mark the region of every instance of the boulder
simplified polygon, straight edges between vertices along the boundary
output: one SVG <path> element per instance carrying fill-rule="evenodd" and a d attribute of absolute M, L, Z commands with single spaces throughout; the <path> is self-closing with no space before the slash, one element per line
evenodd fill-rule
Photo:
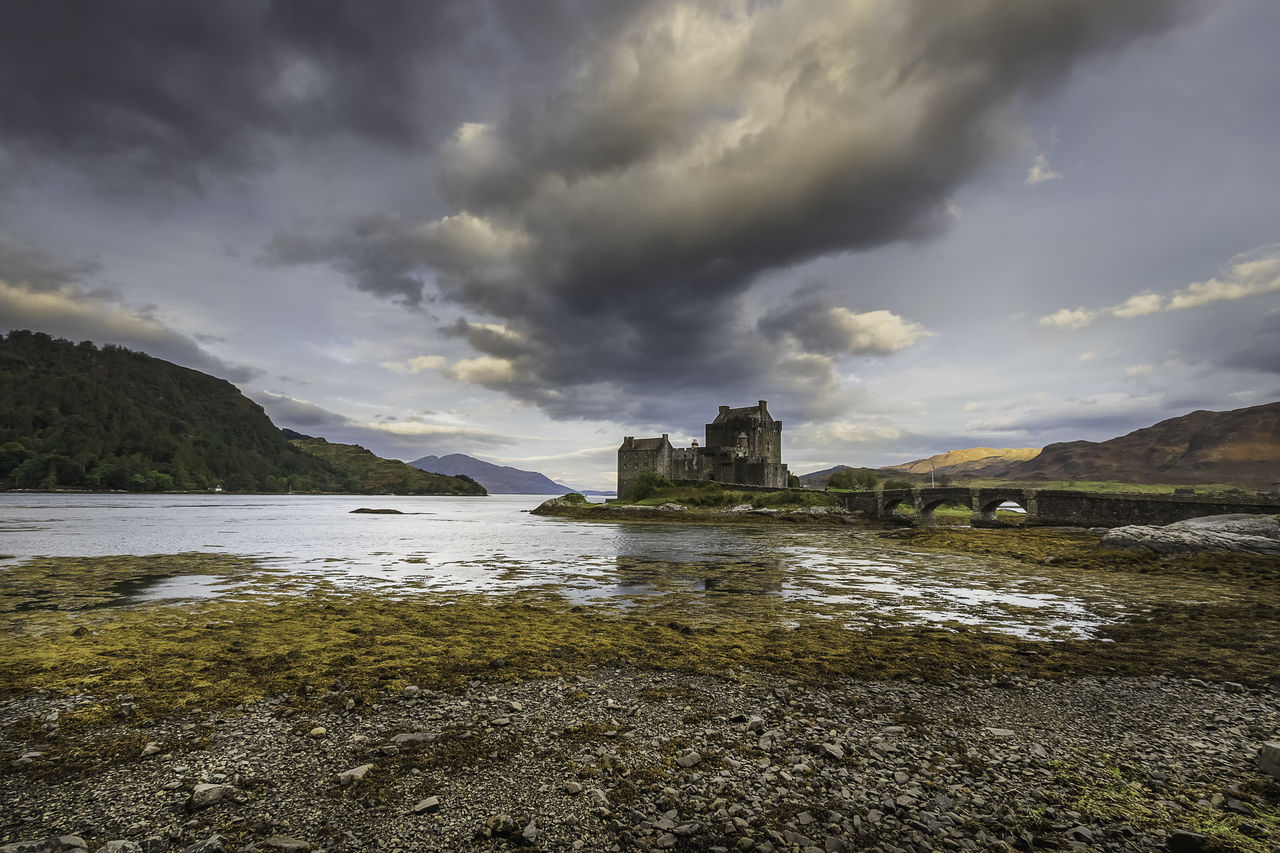
<path fill-rule="evenodd" d="M 204 840 L 191 845 L 183 849 L 182 853 L 226 853 L 229 843 L 226 838 L 218 834 L 215 834 Z"/>
<path fill-rule="evenodd" d="M 38 840 L 20 841 L 0 846 L 0 853 L 70 853 L 87 850 L 87 843 L 79 836 L 63 835 Z"/>
<path fill-rule="evenodd" d="M 1227 551 L 1280 556 L 1280 520 L 1276 516 L 1251 514 L 1228 514 L 1190 519 L 1161 526 L 1133 525 L 1115 528 L 1106 533 L 1101 542 L 1103 546 L 1161 554 L 1186 554 L 1215 551 Z"/>
<path fill-rule="evenodd" d="M 196 785 L 190 796 L 189 805 L 194 809 L 204 808 L 216 804 L 235 789 L 230 784 L 217 784 L 203 783 Z"/>
<path fill-rule="evenodd" d="M 1263 744 L 1258 755 L 1259 768 L 1265 773 L 1273 778 L 1280 780 L 1280 741 L 1270 741 Z"/>
<path fill-rule="evenodd" d="M 338 775 L 338 781 L 342 787 L 350 787 L 359 784 L 373 767 L 373 764 L 367 763 L 343 772 Z"/>

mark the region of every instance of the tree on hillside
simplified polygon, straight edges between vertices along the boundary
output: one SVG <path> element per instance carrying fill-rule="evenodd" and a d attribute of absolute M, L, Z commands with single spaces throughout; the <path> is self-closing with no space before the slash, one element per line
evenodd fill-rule
<path fill-rule="evenodd" d="M 878 482 L 878 478 L 874 470 L 866 468 L 845 468 L 832 474 L 828 481 L 828 488 L 854 490 L 874 490 Z"/>

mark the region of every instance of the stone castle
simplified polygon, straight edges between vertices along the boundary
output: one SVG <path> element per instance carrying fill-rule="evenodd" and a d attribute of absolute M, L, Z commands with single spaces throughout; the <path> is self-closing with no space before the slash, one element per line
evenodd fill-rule
<path fill-rule="evenodd" d="M 644 473 L 654 473 L 672 480 L 711 481 L 732 484 L 785 488 L 788 483 L 788 468 L 780 461 L 782 422 L 773 419 L 768 412 L 766 401 L 760 400 L 758 405 L 740 408 L 720 406 L 717 417 L 705 426 L 705 446 L 698 446 L 696 439 L 689 448 L 673 448 L 666 433 L 659 438 L 625 437 L 618 451 L 618 497 L 625 498 L 629 496 L 639 476 Z"/>

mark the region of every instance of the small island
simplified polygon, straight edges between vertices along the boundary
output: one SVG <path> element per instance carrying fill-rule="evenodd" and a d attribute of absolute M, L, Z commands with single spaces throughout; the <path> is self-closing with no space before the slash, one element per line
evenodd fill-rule
<path fill-rule="evenodd" d="M 652 473 L 644 473 L 634 482 L 630 498 L 592 504 L 581 494 L 571 493 L 548 500 L 531 512 L 535 515 L 594 521 L 642 520 L 651 521 L 675 521 L 683 523 L 809 523 L 848 524 L 860 515 L 846 509 L 837 494 L 797 489 L 757 490 L 711 482 L 677 483 Z"/>

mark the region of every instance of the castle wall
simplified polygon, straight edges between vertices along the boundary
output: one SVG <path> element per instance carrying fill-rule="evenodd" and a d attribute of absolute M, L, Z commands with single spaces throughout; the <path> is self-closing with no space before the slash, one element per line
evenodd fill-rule
<path fill-rule="evenodd" d="M 758 406 L 737 409 L 721 406 L 717 418 L 705 427 L 706 444 L 702 447 L 672 448 L 666 434 L 660 438 L 638 439 L 627 436 L 618 452 L 618 493 L 620 498 L 630 497 L 639 476 L 646 472 L 681 481 L 716 481 L 721 483 L 786 489 L 788 482 L 788 469 L 781 461 L 782 422 L 774 420 L 768 413 L 765 401 L 760 401 Z"/>
<path fill-rule="evenodd" d="M 666 435 L 659 439 L 642 439 L 638 441 L 631 437 L 626 437 L 618 452 L 618 494 L 620 498 L 629 496 L 639 476 L 647 472 L 670 478 L 672 474 L 672 448 Z"/>
<path fill-rule="evenodd" d="M 700 448 L 693 447 L 689 448 L 673 448 L 671 454 L 670 473 L 665 475 L 674 480 L 688 480 L 707 479 L 701 475 Z"/>

